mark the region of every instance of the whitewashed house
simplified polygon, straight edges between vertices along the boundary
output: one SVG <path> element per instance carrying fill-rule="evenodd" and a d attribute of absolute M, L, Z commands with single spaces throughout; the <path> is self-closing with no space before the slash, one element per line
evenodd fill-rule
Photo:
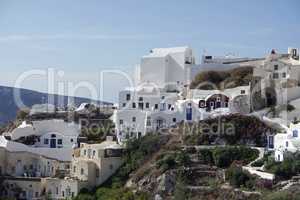
<path fill-rule="evenodd" d="M 54 119 L 49 120 L 39 120 L 28 123 L 24 121 L 22 124 L 12 131 L 2 134 L 9 137 L 15 141 L 25 137 L 36 136 L 37 138 L 34 143 L 33 147 L 64 148 L 75 148 L 78 144 L 77 140 L 81 130 L 79 124 L 65 122 L 64 120 Z"/>
<path fill-rule="evenodd" d="M 195 59 L 194 54 L 191 48 L 187 47 L 175 47 L 171 48 L 156 48 L 152 49 L 148 55 L 142 57 L 140 68 L 140 83 L 150 83 L 154 84 L 156 88 L 163 88 L 170 91 L 177 90 L 183 87 L 188 84 L 191 79 L 191 67 L 195 65 Z"/>
<path fill-rule="evenodd" d="M 75 153 L 73 157 L 72 164 L 71 177 L 72 177 L 84 182 L 87 182 L 88 188 L 91 188 L 100 185 L 116 172 L 117 169 L 121 166 L 123 162 L 122 158 L 123 152 L 123 147 L 118 144 L 114 141 L 106 140 L 108 141 L 103 142 L 99 144 L 90 144 L 82 143 L 80 147 L 79 152 Z"/>
<path fill-rule="evenodd" d="M 289 127 L 285 133 L 279 133 L 274 136 L 274 144 L 275 160 L 278 161 L 282 161 L 284 160 L 284 156 L 286 152 L 290 152 L 294 153 L 298 151 L 300 151 L 300 123 L 295 124 L 291 123 Z"/>
<path fill-rule="evenodd" d="M 300 69 L 299 50 L 295 48 L 289 48 L 287 53 L 278 53 L 274 50 L 258 65 L 254 69 L 253 76 L 257 78 L 256 83 L 253 87 L 257 87 L 261 91 L 261 95 L 266 98 L 267 104 L 277 103 L 277 105 L 281 104 L 285 104 L 289 101 L 300 98 Z M 277 102 L 271 102 L 275 100 Z"/>
<path fill-rule="evenodd" d="M 70 165 L 72 158 L 72 148 L 58 148 L 54 149 L 48 148 L 37 148 L 25 145 L 24 144 L 7 140 L 4 136 L 0 136 L 0 150 L 1 154 L 0 159 L 0 172 L 4 175 L 26 177 L 36 177 L 55 176 L 58 171 L 62 170 L 66 171 L 70 169 Z"/>

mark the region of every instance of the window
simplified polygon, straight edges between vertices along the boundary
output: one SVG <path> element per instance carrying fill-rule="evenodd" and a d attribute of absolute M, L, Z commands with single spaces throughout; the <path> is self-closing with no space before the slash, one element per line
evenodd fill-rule
<path fill-rule="evenodd" d="M 138 102 L 138 107 L 139 109 L 143 109 L 144 105 L 141 101 L 139 104 Z"/>
<path fill-rule="evenodd" d="M 85 174 L 84 173 L 84 169 L 82 167 L 81 169 L 81 175 Z"/>
<path fill-rule="evenodd" d="M 121 118 L 119 121 L 120 126 L 121 125 L 123 124 L 123 120 Z"/>
<path fill-rule="evenodd" d="M 143 101 L 143 97 L 139 97 L 139 101 Z"/>
<path fill-rule="evenodd" d="M 93 156 L 95 156 L 96 152 L 97 151 L 93 150 Z"/>
<path fill-rule="evenodd" d="M 84 150 L 84 155 L 86 155 L 86 152 L 88 151 Z"/>
<path fill-rule="evenodd" d="M 132 122 L 136 122 L 136 117 L 132 117 Z"/>
<path fill-rule="evenodd" d="M 64 195 L 64 191 L 62 191 L 62 195 L 64 198 L 65 193 Z"/>
<path fill-rule="evenodd" d="M 245 90 L 241 90 L 241 94 L 245 94 Z"/>
<path fill-rule="evenodd" d="M 270 135 L 269 138 L 269 148 L 274 148 L 274 136 Z"/>
<path fill-rule="evenodd" d="M 161 99 L 165 99 L 165 96 L 162 96 Z"/>
<path fill-rule="evenodd" d="M 170 104 L 168 104 L 168 109 L 170 110 L 172 105 Z"/>
<path fill-rule="evenodd" d="M 298 137 L 298 130 L 293 130 L 293 137 Z"/>
<path fill-rule="evenodd" d="M 61 145 L 62 143 L 62 139 L 58 139 L 57 142 L 57 144 Z"/>
<path fill-rule="evenodd" d="M 132 104 L 132 108 L 136 108 L 136 103 L 133 102 Z"/>
<path fill-rule="evenodd" d="M 158 104 L 155 104 L 154 108 L 157 109 L 158 109 Z"/>
<path fill-rule="evenodd" d="M 126 103 L 124 103 L 123 102 L 122 107 L 126 107 Z"/>
<path fill-rule="evenodd" d="M 56 136 L 56 134 L 51 134 L 51 138 L 55 138 Z"/>
<path fill-rule="evenodd" d="M 210 106 L 213 107 L 214 106 L 214 102 L 210 102 Z"/>
<path fill-rule="evenodd" d="M 129 101 L 131 97 L 130 94 L 126 94 L 126 100 Z"/>
<path fill-rule="evenodd" d="M 288 147 L 288 141 L 286 141 L 286 147 Z"/>
<path fill-rule="evenodd" d="M 176 118 L 173 118 L 172 122 L 173 121 L 175 124 L 176 122 Z"/>
<path fill-rule="evenodd" d="M 73 142 L 75 140 L 71 139 L 70 138 L 70 142 Z"/>
<path fill-rule="evenodd" d="M 138 138 L 140 138 L 142 134 L 141 132 L 138 132 Z"/>
<path fill-rule="evenodd" d="M 58 194 L 59 190 L 58 191 L 58 187 L 56 187 L 56 194 Z"/>
<path fill-rule="evenodd" d="M 190 103 L 188 103 L 188 106 L 191 107 L 193 105 Z"/>
<path fill-rule="evenodd" d="M 221 98 L 219 97 L 217 97 L 217 101 L 221 101 Z"/>
<path fill-rule="evenodd" d="M 274 65 L 274 70 L 278 70 L 278 65 Z"/>
<path fill-rule="evenodd" d="M 146 126 L 147 124 L 147 126 L 151 126 L 151 117 L 147 116 Z"/>
<path fill-rule="evenodd" d="M 282 74 L 282 78 L 286 78 L 286 73 L 284 71 Z"/>
<path fill-rule="evenodd" d="M 76 170 L 76 166 L 73 167 L 73 171 L 75 174 Z"/>
<path fill-rule="evenodd" d="M 44 139 L 44 144 L 49 144 L 49 139 Z"/>
<path fill-rule="evenodd" d="M 204 100 L 200 100 L 199 103 L 199 108 L 204 108 L 205 106 L 205 101 Z"/>
<path fill-rule="evenodd" d="M 98 178 L 100 173 L 98 168 L 97 170 L 96 168 L 96 177 Z"/>
<path fill-rule="evenodd" d="M 278 79 L 279 77 L 278 73 L 273 73 L 273 79 Z"/>
<path fill-rule="evenodd" d="M 133 137 L 134 136 L 134 132 L 130 132 L 130 137 Z"/>
<path fill-rule="evenodd" d="M 149 102 L 148 101 L 145 105 L 146 108 L 149 108 L 150 106 Z"/>

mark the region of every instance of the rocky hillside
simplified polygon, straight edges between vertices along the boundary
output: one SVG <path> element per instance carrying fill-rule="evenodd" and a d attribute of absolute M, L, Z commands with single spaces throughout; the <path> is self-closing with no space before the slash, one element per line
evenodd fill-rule
<path fill-rule="evenodd" d="M 266 138 L 267 134 L 274 132 L 275 130 L 268 125 L 263 122 L 255 116 L 249 116 L 237 114 L 229 114 L 231 115 L 226 115 L 215 118 L 211 118 L 203 120 L 198 122 L 188 123 L 184 123 L 180 124 L 180 129 L 183 134 L 184 141 L 186 145 L 249 145 L 265 147 L 266 143 Z"/>
<path fill-rule="evenodd" d="M 100 200 L 104 199 L 117 200 L 187 200 L 185 199 L 194 200 L 202 199 L 211 200 L 225 200 L 230 199 L 237 200 L 244 199 L 248 200 L 279 199 L 299 199 L 300 195 L 294 187 L 280 191 L 277 184 L 271 181 L 261 179 L 243 170 L 242 167 L 257 159 L 259 153 L 258 150 L 243 146 L 202 146 L 194 145 L 185 146 L 180 129 L 171 129 L 166 132 L 151 134 L 136 140 L 129 141 L 124 164 L 113 177 L 104 184 L 98 187 L 91 193 L 84 189 L 80 195 L 75 198 L 77 200 Z"/>
<path fill-rule="evenodd" d="M 202 89 L 217 89 L 213 87 L 212 88 L 212 84 L 219 89 L 234 88 L 234 87 L 248 85 L 251 80 L 252 80 L 253 76 L 253 68 L 251 67 L 238 67 L 240 68 L 229 69 L 231 70 L 219 71 L 205 71 L 201 72 L 197 75 L 196 76 L 192 82 L 190 87 L 193 89 L 195 88 Z M 209 83 L 211 84 L 203 84 L 205 83 Z"/>
<path fill-rule="evenodd" d="M 18 90 L 19 91 L 21 95 L 20 95 L 23 102 L 27 107 L 30 107 L 35 104 L 41 104 L 45 103 L 48 98 L 48 96 L 53 96 L 53 97 L 55 101 L 55 105 L 58 106 L 63 107 L 67 105 L 67 101 L 68 97 L 66 96 L 55 95 L 43 93 L 35 91 L 24 89 L 18 89 L 10 87 L 0 86 L 0 97 L 1 101 L 0 106 L 0 125 L 2 125 L 7 122 L 15 119 L 16 117 L 17 112 L 19 109 L 15 103 L 13 93 L 14 95 L 14 90 Z M 84 102 L 91 102 L 91 100 L 90 99 L 75 97 L 74 101 L 75 105 L 79 105 Z M 63 99 L 63 105 L 59 105 L 58 100 L 59 99 Z M 103 103 L 107 104 L 107 102 L 96 102 L 99 103 Z"/>

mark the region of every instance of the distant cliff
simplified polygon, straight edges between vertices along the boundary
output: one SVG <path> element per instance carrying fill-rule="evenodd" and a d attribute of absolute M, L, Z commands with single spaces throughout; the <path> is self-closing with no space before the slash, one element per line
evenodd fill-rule
<path fill-rule="evenodd" d="M 19 109 L 14 99 L 14 90 L 19 90 L 21 99 L 25 105 L 26 106 L 30 108 L 32 105 L 36 104 L 40 104 L 47 103 L 47 100 L 49 96 L 54 99 L 54 102 L 55 106 L 63 107 L 67 106 L 68 101 L 68 97 L 66 96 L 56 95 L 44 93 L 39 92 L 25 89 L 19 89 L 11 87 L 1 86 L 0 87 L 0 125 L 2 125 L 10 121 L 15 119 L 16 115 L 16 114 Z M 84 102 L 90 102 L 93 100 L 85 98 L 75 97 L 74 100 L 74 104 L 77 106 Z M 107 102 L 102 102 L 98 101 L 97 104 L 110 104 Z M 58 99 L 61 103 L 58 103 Z"/>

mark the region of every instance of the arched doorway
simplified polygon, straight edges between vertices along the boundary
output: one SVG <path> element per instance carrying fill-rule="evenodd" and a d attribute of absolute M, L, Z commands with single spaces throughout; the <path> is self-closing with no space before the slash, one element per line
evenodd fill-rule
<path fill-rule="evenodd" d="M 267 108 L 268 107 L 273 106 L 277 104 L 277 96 L 276 91 L 273 87 L 269 87 L 265 89 L 266 99 Z"/>
<path fill-rule="evenodd" d="M 206 103 L 206 110 L 209 111 L 219 108 L 226 108 L 228 107 L 229 97 L 223 94 L 214 94 L 207 98 Z"/>

